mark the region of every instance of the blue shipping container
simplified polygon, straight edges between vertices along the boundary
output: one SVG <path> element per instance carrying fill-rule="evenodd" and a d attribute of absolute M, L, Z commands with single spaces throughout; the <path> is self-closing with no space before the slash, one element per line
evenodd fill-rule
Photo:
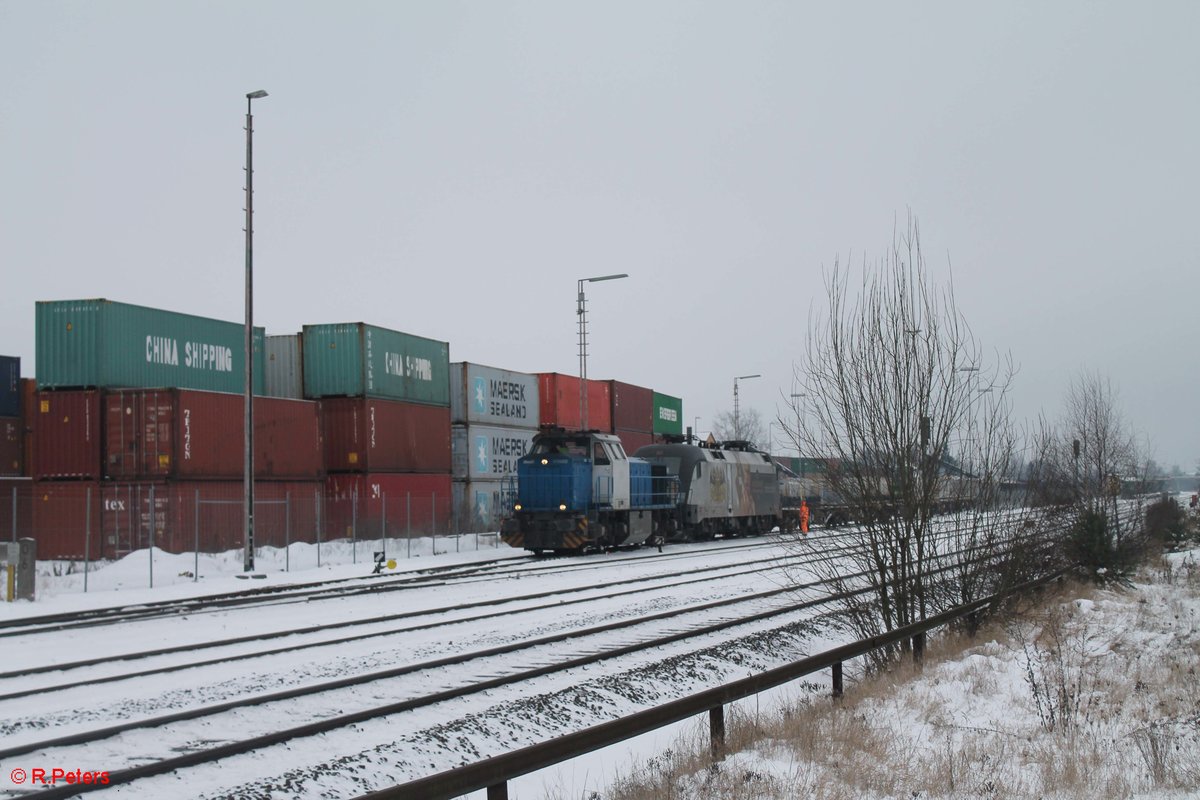
<path fill-rule="evenodd" d="M 15 417 L 20 416 L 20 358 L 11 356 L 0 356 L 0 417 Z"/>

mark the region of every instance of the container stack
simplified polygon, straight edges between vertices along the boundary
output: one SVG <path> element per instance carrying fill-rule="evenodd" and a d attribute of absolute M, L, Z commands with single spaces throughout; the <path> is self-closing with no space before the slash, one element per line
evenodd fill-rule
<path fill-rule="evenodd" d="M 503 511 L 501 495 L 541 424 L 614 432 L 630 454 L 665 435 L 683 433 L 681 400 L 620 381 L 587 381 L 588 420 L 581 419 L 579 377 L 556 373 L 525 373 L 448 360 L 449 344 L 359 322 L 306 326 L 297 334 L 267 337 L 257 328 L 253 338 L 255 545 L 276 546 L 334 538 L 371 538 L 496 530 Z M 243 545 L 245 328 L 240 324 L 99 299 L 36 303 L 37 382 L 20 378 L 20 359 L 0 356 L 0 514 L 8 528 L 35 534 L 40 559 L 112 559 L 152 545 L 173 552 L 229 550 Z"/>
<path fill-rule="evenodd" d="M 362 323 L 305 326 L 302 333 L 303 381 L 305 397 L 318 401 L 326 484 L 326 513 L 331 537 L 364 538 L 407 535 L 412 532 L 448 531 L 452 528 L 449 364 L 447 343 Z"/>
<path fill-rule="evenodd" d="M 32 420 L 34 496 L 32 519 L 40 558 L 114 558 L 151 545 L 172 551 L 228 549 L 242 545 L 244 446 L 244 327 L 239 324 L 103 300 L 38 302 L 36 311 L 37 383 Z M 322 475 L 317 404 L 298 399 L 254 398 L 255 540 L 259 546 L 316 540 Z M 255 329 L 255 391 L 261 395 L 264 382 L 262 330 Z"/>
<path fill-rule="evenodd" d="M 459 528 L 463 533 L 497 531 L 502 513 L 501 495 L 505 479 L 515 476 L 517 460 L 528 452 L 540 421 L 539 376 L 463 362 L 450 364 L 453 482 L 454 506 Z"/>
<path fill-rule="evenodd" d="M 664 436 L 682 436 L 684 428 L 683 423 L 682 399 L 654 391 L 652 401 L 652 431 L 656 441 L 662 442 Z"/>
<path fill-rule="evenodd" d="M 244 522 L 244 395 L 183 389 L 117 389 L 104 392 L 103 482 L 101 487 L 103 540 L 117 555 L 143 546 L 143 526 L 148 524 L 152 498 L 155 511 L 155 544 L 172 552 L 231 549 L 241 545 Z M 317 404 L 300 400 L 254 397 L 255 544 L 281 546 L 294 541 L 314 541 L 318 498 L 323 486 Z"/>
<path fill-rule="evenodd" d="M 627 454 L 634 455 L 640 448 L 663 440 L 665 435 L 682 435 L 682 400 L 647 388 L 612 380 L 610 384 L 612 432 L 619 437 Z"/>

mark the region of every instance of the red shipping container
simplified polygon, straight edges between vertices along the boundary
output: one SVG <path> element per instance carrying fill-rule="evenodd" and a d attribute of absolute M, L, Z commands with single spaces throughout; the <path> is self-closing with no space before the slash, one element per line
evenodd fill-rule
<path fill-rule="evenodd" d="M 34 466 L 33 450 L 34 444 L 34 425 L 36 405 L 36 380 L 24 378 L 21 381 L 21 414 L 24 425 L 23 464 L 23 475 L 28 477 L 32 474 Z"/>
<path fill-rule="evenodd" d="M 541 425 L 552 424 L 571 430 L 581 429 L 579 377 L 555 373 L 538 373 Z M 612 431 L 611 391 L 609 382 L 588 380 L 588 419 L 587 426 L 588 430 Z"/>
<path fill-rule="evenodd" d="M 450 408 L 363 397 L 325 398 L 319 402 L 325 469 L 329 472 L 403 472 L 450 473 L 451 466 Z"/>
<path fill-rule="evenodd" d="M 326 514 L 328 538 L 351 538 L 364 539 L 379 538 L 385 534 L 390 538 L 449 533 L 453 527 L 451 495 L 451 477 L 447 474 L 381 473 L 329 475 L 326 481 Z"/>
<path fill-rule="evenodd" d="M 20 417 L 5 417 L 0 419 L 0 476 L 16 477 L 23 475 L 24 447 L 24 423 Z"/>
<path fill-rule="evenodd" d="M 653 433 L 642 431 L 619 430 L 615 432 L 620 439 L 624 449 L 629 456 L 633 456 L 639 448 L 650 445 L 654 443 Z"/>
<path fill-rule="evenodd" d="M 97 481 L 35 481 L 33 487 L 32 516 L 33 538 L 37 541 L 37 559 L 96 559 L 101 557 L 102 542 L 100 528 L 101 492 Z"/>
<path fill-rule="evenodd" d="M 244 475 L 244 395 L 177 389 L 126 389 L 105 393 L 105 477 L 110 479 L 183 478 L 235 478 Z M 254 400 L 254 442 L 256 478 L 316 478 L 322 475 L 320 437 L 316 402 L 258 396 Z"/>
<path fill-rule="evenodd" d="M 630 431 L 653 432 L 653 390 L 646 388 L 612 380 L 610 386 L 612 412 L 611 413 L 612 431 Z"/>
<path fill-rule="evenodd" d="M 96 479 L 100 477 L 102 464 L 101 395 L 97 390 L 78 391 L 38 392 L 35 396 L 34 424 L 33 477 L 40 479 Z"/>
<path fill-rule="evenodd" d="M 244 484 L 240 481 L 198 481 L 106 482 L 102 484 L 102 550 L 104 557 L 115 558 L 149 547 L 152 531 L 154 546 L 168 552 L 223 552 L 244 547 Z M 255 481 L 255 547 L 281 547 L 297 542 L 316 543 L 318 515 L 324 481 Z M 151 522 L 151 497 L 154 510 Z"/>

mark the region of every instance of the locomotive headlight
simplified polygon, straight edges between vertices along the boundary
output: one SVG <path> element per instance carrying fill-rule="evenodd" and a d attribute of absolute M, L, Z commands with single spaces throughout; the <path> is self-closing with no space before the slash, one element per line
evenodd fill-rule
<path fill-rule="evenodd" d="M 515 505 L 514 503 L 514 511 L 518 511 L 522 510 L 522 506 L 520 503 L 516 503 Z"/>
<path fill-rule="evenodd" d="M 567 509 L 567 504 L 563 503 L 560 503 L 559 508 L 560 511 L 566 511 Z"/>
<path fill-rule="evenodd" d="M 543 457 L 540 463 L 543 465 L 548 465 L 548 459 Z"/>

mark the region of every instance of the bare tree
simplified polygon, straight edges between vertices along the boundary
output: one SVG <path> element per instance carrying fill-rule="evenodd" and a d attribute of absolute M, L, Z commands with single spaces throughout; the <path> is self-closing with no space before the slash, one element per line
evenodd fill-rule
<path fill-rule="evenodd" d="M 1096 372 L 1082 371 L 1072 379 L 1065 396 L 1063 411 L 1056 425 L 1042 419 L 1036 438 L 1037 459 L 1035 473 L 1046 500 L 1079 508 L 1096 509 L 1103 504 L 1104 498 L 1112 496 L 1114 480 L 1139 475 L 1148 469 L 1151 462 L 1142 460 L 1142 452 L 1119 407 L 1116 391 L 1109 380 Z"/>
<path fill-rule="evenodd" d="M 747 441 L 757 444 L 765 449 L 767 445 L 767 427 L 763 422 L 762 415 L 755 409 L 751 408 L 739 411 L 736 427 L 732 411 L 727 411 L 717 414 L 713 422 L 713 437 L 720 441 L 736 440 Z"/>
<path fill-rule="evenodd" d="M 1062 429 L 1071 438 L 1072 458 L 1074 465 L 1076 490 L 1081 503 L 1095 506 L 1103 496 L 1115 494 L 1111 489 L 1114 480 L 1138 471 L 1139 454 L 1135 439 L 1118 405 L 1117 394 L 1109 379 L 1096 372 L 1083 371 L 1075 377 L 1067 391 Z M 1079 458 L 1074 457 L 1074 441 L 1079 441 Z"/>
<path fill-rule="evenodd" d="M 951 285 L 936 286 L 927 271 L 916 222 L 910 219 L 907 229 L 895 235 L 888 255 L 877 264 L 863 263 L 857 294 L 849 291 L 850 271 L 837 260 L 824 281 L 828 311 L 812 319 L 791 408 L 778 419 L 802 455 L 821 456 L 831 465 L 824 476 L 828 496 L 844 515 L 859 523 L 847 534 L 853 547 L 849 560 L 824 570 L 822 576 L 836 591 L 869 584 L 871 602 L 851 602 L 847 609 L 857 632 L 864 636 L 906 625 L 980 590 L 964 572 L 953 570 L 951 558 L 966 563 L 978 559 L 977 548 L 993 546 L 997 538 L 986 517 L 1000 503 L 1002 480 L 1017 449 L 1012 433 L 1008 394 L 1015 368 L 1007 358 L 985 356 L 956 305 Z M 945 538 L 933 517 L 946 508 L 972 508 L 973 522 L 962 536 Z"/>
<path fill-rule="evenodd" d="M 1147 448 L 1139 444 L 1120 408 L 1117 392 L 1109 379 L 1094 371 L 1081 371 L 1072 380 L 1065 395 L 1063 412 L 1056 426 L 1042 422 L 1037 439 L 1038 467 L 1034 479 L 1040 487 L 1042 499 L 1057 506 L 1061 514 L 1072 521 L 1072 532 L 1067 542 L 1069 558 L 1100 574 L 1115 570 L 1118 577 L 1132 563 L 1142 543 L 1136 537 L 1123 542 L 1118 500 L 1123 482 L 1144 487 L 1154 463 L 1144 455 Z"/>

